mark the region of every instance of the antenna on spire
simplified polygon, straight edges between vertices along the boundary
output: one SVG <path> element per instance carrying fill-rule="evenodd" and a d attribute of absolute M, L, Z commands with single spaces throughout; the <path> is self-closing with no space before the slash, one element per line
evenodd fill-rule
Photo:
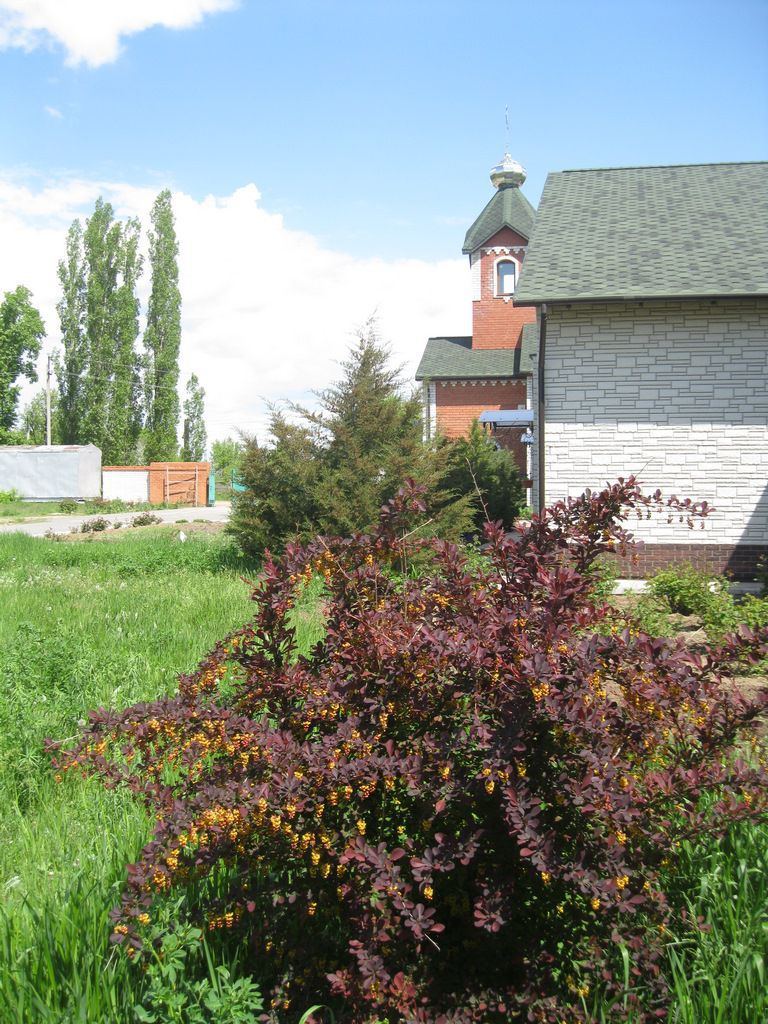
<path fill-rule="evenodd" d="M 505 115 L 506 137 L 506 143 L 505 152 L 509 153 L 511 148 L 510 143 L 510 134 L 509 115 L 508 104 L 505 108 Z"/>

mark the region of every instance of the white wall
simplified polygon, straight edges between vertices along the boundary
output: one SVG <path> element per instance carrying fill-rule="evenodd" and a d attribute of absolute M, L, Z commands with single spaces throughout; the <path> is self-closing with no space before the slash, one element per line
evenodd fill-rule
<path fill-rule="evenodd" d="M 120 499 L 127 502 L 146 503 L 149 499 L 149 470 L 118 470 L 111 469 L 103 471 L 103 496 L 105 500 Z"/>
<path fill-rule="evenodd" d="M 101 451 L 93 445 L 73 446 L 12 446 L 0 448 L 0 490 L 17 490 L 25 499 L 38 500 L 59 500 L 63 498 L 97 498 L 101 492 Z"/>
<path fill-rule="evenodd" d="M 547 331 L 546 371 L 546 503 L 636 473 L 650 489 L 709 502 L 717 508 L 701 531 L 660 520 L 628 524 L 642 539 L 659 543 L 768 544 L 768 300 L 720 300 L 586 305 L 550 306 Z"/>

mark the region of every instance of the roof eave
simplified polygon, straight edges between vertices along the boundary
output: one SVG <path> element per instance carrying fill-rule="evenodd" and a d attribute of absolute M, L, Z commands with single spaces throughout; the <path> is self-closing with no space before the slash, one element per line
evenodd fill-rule
<path fill-rule="evenodd" d="M 532 375 L 532 371 L 521 369 L 513 373 L 503 372 L 488 374 L 458 374 L 450 376 L 443 374 L 415 374 L 415 380 L 424 382 L 459 381 L 494 380 L 512 380 L 521 379 Z"/>
<path fill-rule="evenodd" d="M 523 307 L 539 306 L 545 303 L 558 303 L 581 304 L 600 302 L 642 302 L 680 300 L 701 300 L 718 301 L 732 299 L 745 299 L 768 298 L 768 291 L 754 292 L 708 293 L 686 293 L 676 292 L 652 294 L 599 294 L 588 296 L 575 296 L 567 294 L 558 294 L 530 297 L 515 296 L 515 305 Z"/>
<path fill-rule="evenodd" d="M 530 240 L 529 235 L 521 227 L 516 225 L 510 220 L 505 220 L 484 238 L 469 247 L 465 243 L 462 249 L 462 254 L 470 255 L 485 244 L 487 241 L 504 228 L 508 228 L 516 233 L 528 243 Z"/>

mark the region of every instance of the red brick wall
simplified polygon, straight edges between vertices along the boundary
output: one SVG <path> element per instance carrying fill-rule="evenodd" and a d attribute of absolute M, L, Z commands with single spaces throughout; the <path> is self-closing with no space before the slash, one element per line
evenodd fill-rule
<path fill-rule="evenodd" d="M 512 349 L 518 347 L 523 324 L 536 321 L 535 309 L 527 307 L 521 308 L 516 307 L 513 300 L 494 296 L 494 273 L 496 261 L 504 257 L 504 253 L 482 253 L 480 270 L 481 282 L 481 299 L 473 301 L 473 319 L 472 348 L 477 349 Z M 527 240 L 508 228 L 503 228 L 484 243 L 483 249 L 495 246 L 526 246 Z M 524 254 L 512 253 L 513 257 L 522 268 Z"/>
<path fill-rule="evenodd" d="M 485 384 L 469 382 L 456 384 L 436 382 L 435 387 L 437 427 L 440 434 L 450 440 L 466 435 L 473 420 L 479 417 L 480 413 L 487 410 L 516 409 L 526 404 L 526 385 L 524 380 Z M 513 430 L 500 431 L 497 438 L 501 444 L 512 452 L 521 474 L 525 475 L 525 448 L 518 440 L 524 428 L 520 427 Z"/>
<path fill-rule="evenodd" d="M 632 555 L 619 559 L 619 571 L 623 578 L 645 578 L 668 566 L 689 563 L 696 569 L 718 575 L 727 574 L 736 580 L 751 581 L 756 577 L 759 558 L 768 559 L 768 545 L 666 544 L 643 543 L 638 545 Z"/>
<path fill-rule="evenodd" d="M 188 503 L 196 505 L 206 505 L 208 478 L 210 471 L 210 463 L 159 462 L 149 464 L 149 503 Z"/>

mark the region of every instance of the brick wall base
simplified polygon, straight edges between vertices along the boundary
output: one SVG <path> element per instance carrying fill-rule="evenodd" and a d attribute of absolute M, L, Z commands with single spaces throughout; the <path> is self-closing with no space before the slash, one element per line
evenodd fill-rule
<path fill-rule="evenodd" d="M 620 575 L 625 578 L 646 578 L 663 568 L 689 563 L 696 569 L 718 575 L 727 575 L 737 581 L 754 581 L 758 570 L 758 562 L 762 559 L 768 560 L 768 545 L 667 544 L 646 543 L 637 545 L 632 554 L 624 558 L 618 558 Z"/>

